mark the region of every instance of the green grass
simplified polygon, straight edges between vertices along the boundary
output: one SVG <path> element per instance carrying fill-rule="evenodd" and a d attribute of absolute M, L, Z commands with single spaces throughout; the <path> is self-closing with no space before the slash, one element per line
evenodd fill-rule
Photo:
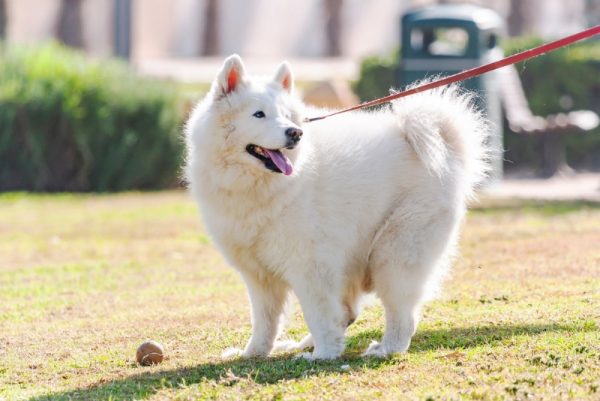
<path fill-rule="evenodd" d="M 470 213 L 463 231 L 462 252 L 440 298 L 427 305 L 409 353 L 383 360 L 359 357 L 372 340 L 381 338 L 383 326 L 382 311 L 378 303 L 365 311 L 348 331 L 348 349 L 341 360 L 311 363 L 285 353 L 266 360 L 220 360 L 221 351 L 230 346 L 243 346 L 249 335 L 249 306 L 242 281 L 225 264 L 200 225 L 195 207 L 184 192 L 107 195 L 50 195 L 0 194 L 0 400 L 175 400 L 432 399 L 502 400 L 507 399 L 600 399 L 600 205 L 586 202 L 557 203 L 485 201 Z M 160 366 L 140 367 L 133 361 L 137 346 L 149 338 L 163 343 L 168 357 Z M 287 336 L 299 339 L 307 331 L 297 307 Z"/>

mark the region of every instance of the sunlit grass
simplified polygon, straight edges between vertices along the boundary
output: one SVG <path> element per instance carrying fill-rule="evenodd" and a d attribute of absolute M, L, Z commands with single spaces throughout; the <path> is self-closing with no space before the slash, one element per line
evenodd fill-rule
<path fill-rule="evenodd" d="M 600 388 L 600 207 L 592 203 L 485 202 L 468 216 L 462 240 L 462 252 L 440 298 L 427 305 L 409 353 L 385 360 L 365 359 L 359 356 L 372 340 L 381 338 L 383 326 L 382 310 L 377 303 L 366 311 L 348 331 L 348 350 L 340 361 L 310 363 L 285 354 L 267 360 L 221 361 L 220 352 L 230 346 L 242 346 L 249 335 L 249 306 L 242 281 L 228 268 L 201 227 L 195 207 L 184 192 L 162 192 L 109 195 L 50 195 L 2 194 L 0 202 L 0 400 L 72 400 L 345 399 L 598 399 Z M 145 368 L 134 364 L 135 348 L 148 338 L 162 342 L 168 355 L 163 365 Z M 297 310 L 287 335 L 298 339 L 307 331 Z"/>

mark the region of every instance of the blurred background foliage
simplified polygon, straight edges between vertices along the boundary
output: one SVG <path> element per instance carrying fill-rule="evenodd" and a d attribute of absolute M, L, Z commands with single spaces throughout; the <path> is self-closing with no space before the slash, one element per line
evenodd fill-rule
<path fill-rule="evenodd" d="M 39 48 L 0 48 L 0 190 L 73 191 L 112 191 L 130 189 L 151 189 L 168 187 L 177 183 L 182 157 L 183 142 L 180 135 L 183 115 L 177 92 L 170 84 L 138 77 L 123 63 L 112 60 L 90 60 L 78 52 L 53 43 Z"/>
<path fill-rule="evenodd" d="M 517 65 L 523 86 L 533 113 L 542 116 L 576 110 L 591 110 L 600 115 L 600 41 L 589 41 L 559 50 Z M 577 168 L 596 169 L 600 168 L 600 127 L 586 133 L 565 136 L 567 162 L 571 166 Z M 536 168 L 540 165 L 540 138 L 514 133 L 506 126 L 504 138 L 507 160 Z M 509 55 L 543 43 L 542 39 L 532 38 L 515 38 L 504 42 L 505 52 Z"/>
<path fill-rule="evenodd" d="M 183 139 L 181 133 L 185 112 L 206 88 L 198 89 L 142 77 L 135 74 L 126 63 L 113 60 L 95 60 L 55 43 L 36 48 L 0 47 L 0 190 L 69 191 L 110 191 L 165 188 L 178 185 L 183 155 Z M 517 65 L 520 76 L 533 113 L 541 116 L 585 108 L 600 113 L 600 41 L 575 45 Z M 362 61 L 359 78 L 354 84 L 354 90 L 363 101 L 388 94 L 389 88 L 395 86 L 400 61 L 399 50 L 386 57 L 369 57 Z M 506 168 L 539 168 L 541 164 L 541 136 L 512 133 L 506 124 L 504 132 Z M 587 133 L 565 136 L 567 161 L 573 168 L 600 169 L 600 128 Z M 507 55 L 541 44 L 541 39 L 530 37 L 506 39 L 502 45 Z"/>
<path fill-rule="evenodd" d="M 533 114 L 543 116 L 576 110 L 591 110 L 600 113 L 600 41 L 590 41 L 570 46 L 516 65 Z M 354 89 L 362 101 L 370 100 L 388 94 L 390 87 L 396 86 L 396 79 L 401 61 L 398 50 L 387 57 L 370 57 L 363 60 L 358 81 L 354 85 Z M 504 131 L 505 167 L 509 170 L 515 166 L 538 169 L 542 164 L 540 147 L 542 137 L 515 133 L 506 126 Z M 600 127 L 584 134 L 565 135 L 567 160 L 570 166 L 578 168 L 596 169 L 600 168 Z M 509 55 L 542 44 L 543 40 L 533 37 L 517 37 L 505 40 L 502 44 L 505 54 Z"/>

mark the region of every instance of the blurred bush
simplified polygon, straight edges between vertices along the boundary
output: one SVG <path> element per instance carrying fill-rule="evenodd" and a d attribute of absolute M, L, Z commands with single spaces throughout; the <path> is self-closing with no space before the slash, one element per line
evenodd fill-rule
<path fill-rule="evenodd" d="M 600 115 L 600 41 L 586 41 L 516 65 L 531 108 L 534 114 L 542 116 L 582 109 L 592 110 Z M 362 61 L 359 80 L 354 84 L 354 89 L 362 102 L 389 94 L 389 88 L 397 86 L 396 77 L 400 62 L 398 51 L 389 57 L 369 57 Z M 600 169 L 600 128 L 583 134 L 565 136 L 567 159 L 572 166 L 577 167 Z M 540 138 L 511 132 L 506 126 L 504 138 L 506 152 L 505 159 L 510 161 L 506 168 L 526 166 L 536 168 L 541 166 Z M 506 56 L 544 43 L 538 38 L 511 38 L 502 43 Z"/>
<path fill-rule="evenodd" d="M 558 50 L 516 65 L 533 114 L 543 116 L 576 110 L 591 110 L 600 115 L 600 41 L 587 41 Z M 572 167 L 600 169 L 600 127 L 592 131 L 565 136 L 567 161 Z M 526 165 L 536 168 L 540 166 L 540 138 L 510 132 L 507 127 L 504 140 L 506 152 L 505 158 L 517 164 Z M 544 43 L 537 38 L 515 38 L 504 43 L 505 54 L 509 55 Z"/>
<path fill-rule="evenodd" d="M 38 49 L 0 49 L 0 190 L 73 191 L 107 191 L 162 188 L 176 183 L 182 156 L 182 142 L 179 135 L 182 118 L 175 90 L 166 84 L 137 77 L 126 65 L 116 61 L 90 61 L 80 54 L 55 44 L 50 44 Z"/>
<path fill-rule="evenodd" d="M 353 90 L 359 97 L 362 102 L 375 99 L 389 94 L 390 88 L 397 86 L 396 79 L 399 67 L 400 57 L 399 49 L 387 57 L 375 56 L 367 57 L 361 62 L 359 79 L 353 85 Z"/>

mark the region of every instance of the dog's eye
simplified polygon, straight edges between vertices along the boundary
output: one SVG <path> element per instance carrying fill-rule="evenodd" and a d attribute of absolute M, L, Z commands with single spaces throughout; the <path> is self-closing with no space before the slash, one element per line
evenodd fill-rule
<path fill-rule="evenodd" d="M 264 112 L 262 111 L 257 111 L 252 115 L 256 118 L 265 118 L 266 116 Z"/>

